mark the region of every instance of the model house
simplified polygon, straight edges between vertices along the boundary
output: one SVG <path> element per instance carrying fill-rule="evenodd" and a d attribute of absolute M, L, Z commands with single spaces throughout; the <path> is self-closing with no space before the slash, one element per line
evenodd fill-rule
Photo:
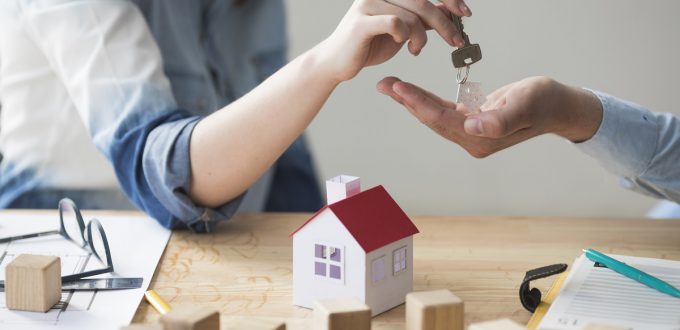
<path fill-rule="evenodd" d="M 412 291 L 413 271 L 413 249 L 412 236 L 419 231 L 409 218 L 381 185 L 362 192 L 360 188 L 360 178 L 342 175 L 327 181 L 327 195 L 328 205 L 321 209 L 291 234 L 293 238 L 293 296 L 294 304 L 304 307 L 311 308 L 315 300 L 330 298 L 356 297 L 372 308 L 373 315 L 379 314 L 403 303 L 406 294 Z"/>

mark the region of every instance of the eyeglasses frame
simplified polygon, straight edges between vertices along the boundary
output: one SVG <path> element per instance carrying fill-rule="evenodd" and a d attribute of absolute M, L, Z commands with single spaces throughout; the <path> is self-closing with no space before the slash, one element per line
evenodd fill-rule
<path fill-rule="evenodd" d="M 0 238 L 0 243 L 4 243 L 31 238 L 58 234 L 86 251 L 88 245 L 90 252 L 94 255 L 101 261 L 106 263 L 106 267 L 70 275 L 62 276 L 62 283 L 74 281 L 96 275 L 111 273 L 114 269 L 108 240 L 103 227 L 98 219 L 94 218 L 89 221 L 86 226 L 80 210 L 73 200 L 68 198 L 64 198 L 59 201 L 58 207 L 60 220 L 60 226 L 59 230 L 48 231 L 21 235 L 12 237 Z M 72 208 L 75 214 L 77 223 L 80 230 L 80 234 L 83 244 L 78 244 L 67 232 L 64 223 L 64 204 Z M 93 227 L 98 230 L 104 245 L 105 255 L 106 261 L 99 254 L 95 248 L 91 238 Z M 85 234 L 87 231 L 87 238 Z"/>

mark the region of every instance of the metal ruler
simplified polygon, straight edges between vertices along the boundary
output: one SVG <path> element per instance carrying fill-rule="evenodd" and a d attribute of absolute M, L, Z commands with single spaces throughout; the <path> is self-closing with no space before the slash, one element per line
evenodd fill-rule
<path fill-rule="evenodd" d="M 122 278 L 109 278 L 87 279 L 82 279 L 74 281 L 66 282 L 62 284 L 62 291 L 83 291 L 106 290 L 136 289 L 141 287 L 143 283 L 143 278 L 136 277 L 136 278 Z M 0 281 L 0 292 L 4 292 L 4 281 Z"/>

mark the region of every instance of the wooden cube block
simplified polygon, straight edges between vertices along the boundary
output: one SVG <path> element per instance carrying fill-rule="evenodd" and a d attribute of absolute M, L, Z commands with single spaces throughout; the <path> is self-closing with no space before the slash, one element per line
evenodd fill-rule
<path fill-rule="evenodd" d="M 246 318 L 237 320 L 228 324 L 226 328 L 228 330 L 286 330 L 286 325 L 284 322 L 264 319 L 252 318 Z"/>
<path fill-rule="evenodd" d="M 518 324 L 510 319 L 505 318 L 503 319 L 495 320 L 472 324 L 468 328 L 468 330 L 526 330 L 526 327 Z"/>
<path fill-rule="evenodd" d="M 121 327 L 120 330 L 164 330 L 164 328 L 162 324 L 146 324 L 138 323 L 136 324 L 129 324 L 131 325 Z"/>
<path fill-rule="evenodd" d="M 332 330 L 367 330 L 371 328 L 371 310 L 367 305 L 355 298 L 344 298 L 340 299 L 331 299 L 315 301 L 314 306 L 314 325 L 313 329 Z"/>
<path fill-rule="evenodd" d="M 434 291 L 416 292 L 408 293 L 406 297 L 406 330 L 464 330 L 464 305 L 461 299 L 448 290 L 443 289 Z"/>
<path fill-rule="evenodd" d="M 61 265 L 59 257 L 51 256 L 22 254 L 18 256 L 7 265 L 5 271 L 6 278 L 5 282 L 6 304 L 9 309 L 16 310 L 42 312 L 46 312 L 53 306 L 61 300 Z"/>
<path fill-rule="evenodd" d="M 178 306 L 161 316 L 160 320 L 166 330 L 220 330 L 220 316 L 218 311 L 200 306 Z"/>

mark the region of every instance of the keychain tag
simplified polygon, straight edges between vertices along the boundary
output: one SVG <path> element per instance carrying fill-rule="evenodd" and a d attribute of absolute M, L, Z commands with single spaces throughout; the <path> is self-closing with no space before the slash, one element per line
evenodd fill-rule
<path fill-rule="evenodd" d="M 462 103 L 469 109 L 469 113 L 480 112 L 480 108 L 487 100 L 485 95 L 481 88 L 481 84 L 477 82 L 470 81 L 466 81 L 463 83 L 458 85 L 457 97 L 456 98 L 456 103 Z"/>

